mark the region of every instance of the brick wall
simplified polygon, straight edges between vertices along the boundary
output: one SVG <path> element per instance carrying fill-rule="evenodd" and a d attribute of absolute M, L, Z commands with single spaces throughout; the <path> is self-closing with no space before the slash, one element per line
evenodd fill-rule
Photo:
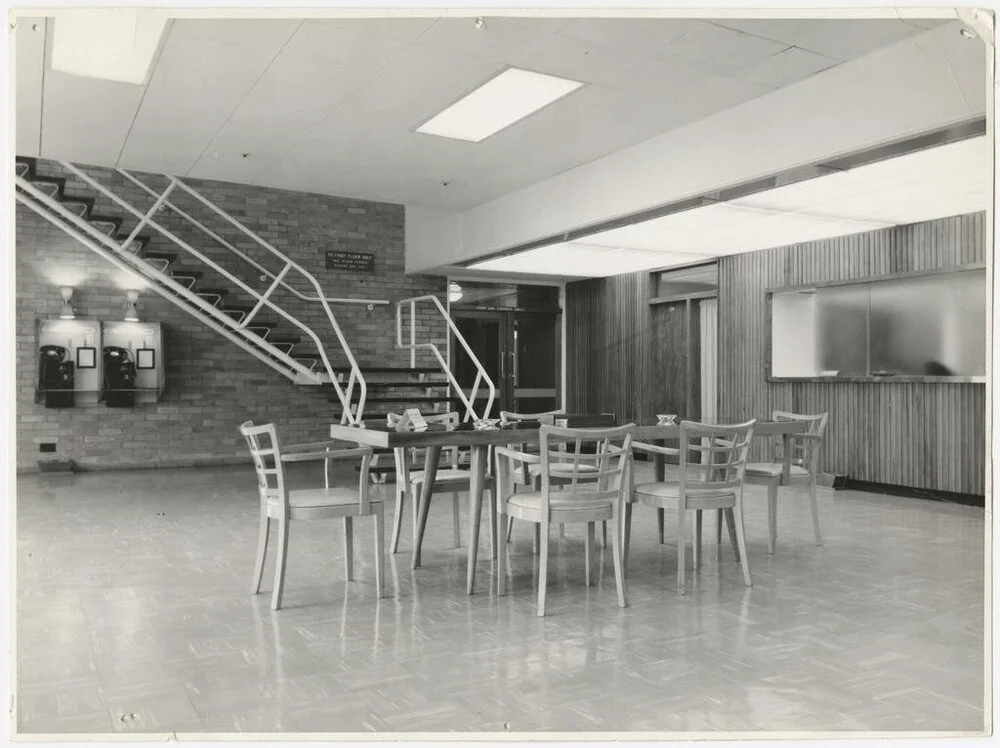
<path fill-rule="evenodd" d="M 35 470 L 38 457 L 71 459 L 84 468 L 163 466 L 244 461 L 247 453 L 236 426 L 245 419 L 276 422 L 285 441 L 306 441 L 326 438 L 328 423 L 339 419 L 339 409 L 317 388 L 296 385 L 149 289 L 140 293 L 140 319 L 163 324 L 166 388 L 159 403 L 138 406 L 133 410 L 109 409 L 101 403 L 57 411 L 35 403 L 37 368 L 35 320 L 57 316 L 60 305 L 59 286 L 75 286 L 73 304 L 79 319 L 121 320 L 125 296 L 122 272 L 26 207 L 18 204 L 16 214 L 17 470 Z M 389 299 L 391 306 L 334 306 L 334 311 L 360 365 L 408 365 L 409 353 L 395 348 L 395 301 L 432 292 L 444 298 L 444 278 L 404 275 L 404 206 L 227 183 L 185 180 L 195 188 L 315 275 L 327 296 Z M 239 260 L 167 214 L 159 214 L 164 224 L 255 288 L 263 291 L 270 281 L 261 282 L 259 270 Z M 266 251 L 191 199 L 178 194 L 176 202 L 270 270 L 281 268 Z M 283 307 L 315 329 L 324 340 L 334 365 L 344 362 L 322 308 L 284 292 L 277 297 Z M 373 252 L 376 272 L 345 274 L 325 269 L 325 251 L 333 249 Z M 88 168 L 88 172 L 141 208 L 153 200 L 109 170 Z M 180 256 L 174 265 L 205 271 L 202 286 L 235 288 L 202 264 Z M 444 338 L 443 325 L 425 318 L 418 334 L 423 338 Z M 177 251 L 175 244 L 149 229 L 153 251 Z M 59 437 L 56 454 L 38 454 L 38 437 Z M 94 212 L 125 217 L 125 211 L 101 197 Z M 81 180 L 69 180 L 67 193 L 94 195 Z M 40 160 L 38 173 L 62 176 L 56 165 Z M 230 303 L 252 307 L 250 295 L 231 294 Z M 281 322 L 280 334 L 299 334 L 288 322 Z M 281 320 L 275 313 L 262 313 L 260 319 Z M 315 353 L 313 346 L 304 344 L 296 352 Z M 309 286 L 293 281 L 303 292 L 314 293 Z M 425 355 L 417 363 L 430 365 Z"/>

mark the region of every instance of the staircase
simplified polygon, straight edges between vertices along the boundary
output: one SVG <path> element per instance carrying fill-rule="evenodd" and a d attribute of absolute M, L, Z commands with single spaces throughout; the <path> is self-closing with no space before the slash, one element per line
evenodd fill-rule
<path fill-rule="evenodd" d="M 123 169 L 112 170 L 120 182 L 149 198 L 138 206 L 73 164 L 60 160 L 60 174 L 42 174 L 35 158 L 15 158 L 15 198 L 109 262 L 144 279 L 150 288 L 299 386 L 314 386 L 328 394 L 329 401 L 340 406 L 341 422 L 363 427 L 365 418 L 383 420 L 387 413 L 415 407 L 424 411 L 459 410 L 466 419 L 479 420 L 473 405 L 480 382 L 488 386 L 489 398 L 483 415 L 489 412 L 496 390 L 438 298 L 427 296 L 401 301 L 397 308 L 397 346 L 410 350 L 410 367 L 366 367 L 362 373 L 332 311 L 331 303 L 387 304 L 379 299 L 328 299 L 312 274 L 176 177 L 138 177 Z M 479 375 L 469 396 L 461 390 L 436 342 L 417 342 L 415 310 L 417 304 L 433 304 L 432 313 L 441 315 L 457 340 L 479 367 Z M 329 326 L 323 336 L 275 302 L 277 290 L 322 308 Z M 163 225 L 173 220 L 198 229 L 206 238 L 197 248 Z M 180 198 L 226 223 L 217 232 L 178 205 Z M 238 233 L 256 243 L 254 258 L 220 234 Z M 438 362 L 438 367 L 417 367 L 417 350 L 428 350 Z M 82 181 L 88 194 L 68 193 L 65 173 Z M 411 330 L 408 344 L 402 340 L 402 311 L 409 307 Z M 339 361 L 333 362 L 323 342 L 332 332 Z M 153 230 L 177 247 L 163 252 L 160 241 L 150 242 Z M 296 274 L 314 293 L 304 293 L 287 282 Z M 236 273 L 268 283 L 266 290 L 255 289 Z M 95 205 L 109 201 L 117 215 L 97 212 Z M 209 254 L 225 250 L 225 265 Z M 281 266 L 270 270 L 265 261 Z"/>
<path fill-rule="evenodd" d="M 362 425 L 367 388 L 365 379 L 330 308 L 331 303 L 388 303 L 383 301 L 326 299 L 315 277 L 177 178 L 163 177 L 168 186 L 159 192 L 123 169 L 114 172 L 150 196 L 151 203 L 138 208 L 69 162 L 58 162 L 65 172 L 85 182 L 91 194 L 72 194 L 67 191 L 67 177 L 40 174 L 36 159 L 15 158 L 15 198 L 119 268 L 142 277 L 149 287 L 296 384 L 331 388 L 334 401 L 341 405 L 341 422 Z M 257 243 L 273 266 L 276 259 L 282 267 L 272 271 L 169 200 L 172 193 L 183 195 L 220 216 Z M 323 333 L 328 341 L 332 330 L 342 361 L 336 374 L 321 336 L 303 321 L 274 302 L 273 295 L 278 289 L 321 307 L 331 328 Z M 184 220 L 207 235 L 209 248 L 228 250 L 234 260 L 225 267 L 163 226 L 166 211 L 172 219 Z M 108 198 L 132 221 L 127 229 L 123 217 L 97 213 L 94 208 L 99 198 Z M 148 230 L 155 230 L 175 244 L 177 251 L 153 251 Z M 256 274 L 269 285 L 261 292 L 233 273 Z M 296 273 L 316 294 L 304 294 L 285 280 Z M 273 319 L 262 318 L 262 312 L 269 314 Z"/>

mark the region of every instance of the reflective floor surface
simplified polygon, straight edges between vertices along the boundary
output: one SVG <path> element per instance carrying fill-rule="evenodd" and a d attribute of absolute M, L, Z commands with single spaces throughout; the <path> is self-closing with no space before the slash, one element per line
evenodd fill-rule
<path fill-rule="evenodd" d="M 630 608 L 618 608 L 609 549 L 600 553 L 598 584 L 584 587 L 583 528 L 572 528 L 552 546 L 546 618 L 535 617 L 534 559 L 529 529 L 517 532 L 510 553 L 510 595 L 497 599 L 485 525 L 474 596 L 465 595 L 465 548 L 453 548 L 451 501 L 442 495 L 431 508 L 421 570 L 409 570 L 409 516 L 404 523 L 401 550 L 387 566 L 389 599 L 376 600 L 371 521 L 355 521 L 355 582 L 344 582 L 342 528 L 337 520 L 293 524 L 283 611 L 269 611 L 270 558 L 262 596 L 249 596 L 258 518 L 255 477 L 248 467 L 84 474 L 65 478 L 18 478 L 17 550 L 18 610 L 16 724 L 21 733 L 227 732 L 674 731 L 982 731 L 984 724 L 984 511 L 980 508 L 856 492 L 820 490 L 824 547 L 814 545 L 808 503 L 790 489 L 781 490 L 777 554 L 767 556 L 764 488 L 747 487 L 746 518 L 753 588 L 746 588 L 731 550 L 715 546 L 714 518 L 705 525 L 705 559 L 682 597 L 676 592 L 676 519 L 668 512 L 665 545 L 657 543 L 654 511 L 636 507 L 628 582 Z M 300 464 L 294 486 L 316 485 L 320 471 Z M 391 486 L 379 486 L 391 503 Z"/>

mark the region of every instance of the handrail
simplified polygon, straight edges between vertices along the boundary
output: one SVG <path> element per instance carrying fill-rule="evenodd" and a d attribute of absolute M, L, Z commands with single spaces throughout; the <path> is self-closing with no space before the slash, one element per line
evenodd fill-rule
<path fill-rule="evenodd" d="M 451 387 L 458 395 L 465 407 L 466 419 L 477 420 L 488 417 L 495 399 L 496 391 L 494 384 L 483 366 L 436 295 L 425 295 L 401 300 L 396 305 L 397 348 L 408 348 L 411 352 L 411 366 L 415 366 L 415 354 L 417 349 L 427 349 L 434 355 L 445 374 Z M 436 344 L 432 342 L 416 343 L 416 303 L 430 300 L 441 314 L 453 334 L 477 368 L 477 374 L 468 398 L 455 378 L 448 363 L 442 355 Z M 479 387 L 483 381 L 487 385 L 489 394 L 482 416 L 477 416 L 472 403 L 476 398 Z M 404 304 L 408 304 L 410 309 L 410 343 L 403 343 L 402 313 Z"/>
<path fill-rule="evenodd" d="M 136 262 L 126 253 L 121 253 L 118 245 L 106 235 L 102 234 L 74 214 L 64 208 L 56 201 L 32 187 L 29 182 L 27 187 L 18 182 L 18 187 L 22 188 L 23 192 L 15 192 L 15 199 L 51 222 L 55 213 L 74 226 L 56 224 L 68 232 L 75 230 L 74 238 L 108 261 L 127 272 L 143 275 L 154 270 L 145 263 Z M 214 320 L 210 314 L 201 319 L 203 323 L 223 335 L 266 364 L 273 365 L 266 354 L 254 343 L 242 336 L 233 334 L 228 325 Z M 166 284 L 152 284 L 153 290 L 176 304 L 180 295 L 191 296 L 185 287 L 166 277 Z M 288 366 L 307 371 L 299 363 L 291 361 Z M 196 296 L 193 300 L 195 306 L 208 306 Z M 78 226 L 77 221 L 89 227 L 93 236 L 88 236 L 84 226 Z M 208 311 L 214 311 L 217 317 L 221 314 L 212 307 Z M 30 194 L 33 199 L 29 199 L 25 194 Z M 289 358 L 278 352 L 282 358 Z"/>
<path fill-rule="evenodd" d="M 273 279 L 276 277 L 274 273 L 251 258 L 218 234 L 168 200 L 163 199 L 161 194 L 162 205 L 170 209 L 200 229 L 212 238 L 253 266 L 261 273 Z M 357 304 L 388 305 L 390 300 L 382 299 L 353 299 L 333 297 L 326 297 L 327 302 L 346 304 Z M 116 168 L 117 172 L 152 196 L 157 197 L 156 191 L 124 169 Z M 319 301 L 318 297 L 310 296 L 303 294 L 294 287 L 282 282 L 282 286 L 301 299 L 307 301 Z"/>
<path fill-rule="evenodd" d="M 334 389 L 343 408 L 342 421 L 356 426 L 363 425 L 362 416 L 367 393 L 366 382 L 316 278 L 300 265 L 284 255 L 237 220 L 213 204 L 196 191 L 172 176 L 166 192 L 176 187 L 183 189 L 241 230 L 302 275 L 314 288 L 351 368 L 351 381 L 347 393 L 342 389 L 319 337 L 312 329 L 235 276 L 204 255 L 151 218 L 158 204 L 144 214 L 68 161 L 58 161 L 62 166 L 146 224 L 154 228 L 177 245 L 214 269 L 251 296 L 266 305 L 300 329 L 313 340 Z M 352 410 L 351 401 L 355 383 L 360 391 L 356 410 Z M 225 315 L 228 325 L 243 331 L 241 325 Z M 116 244 L 117 251 L 126 251 L 127 245 Z M 296 368 L 306 371 L 298 362 L 293 362 Z"/>

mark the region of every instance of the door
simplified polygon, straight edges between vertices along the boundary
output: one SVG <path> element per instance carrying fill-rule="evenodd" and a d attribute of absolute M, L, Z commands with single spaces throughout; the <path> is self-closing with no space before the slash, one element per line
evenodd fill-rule
<path fill-rule="evenodd" d="M 497 417 L 501 410 L 520 412 L 536 412 L 556 409 L 559 405 L 560 357 L 559 314 L 543 312 L 487 311 L 462 311 L 452 312 L 456 326 L 494 383 L 496 390 L 496 398 L 489 417 Z M 458 382 L 468 395 L 475 381 L 477 368 L 460 343 L 453 339 L 451 343 L 452 369 Z M 482 384 L 477 393 L 476 411 L 481 413 L 489 391 Z"/>

